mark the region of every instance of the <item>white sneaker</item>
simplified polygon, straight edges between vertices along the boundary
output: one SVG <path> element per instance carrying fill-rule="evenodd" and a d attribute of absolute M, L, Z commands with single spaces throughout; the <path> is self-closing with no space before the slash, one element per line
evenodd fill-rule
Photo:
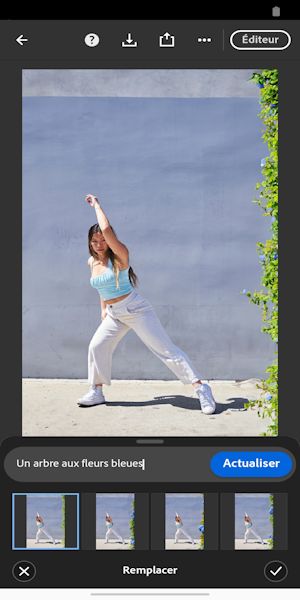
<path fill-rule="evenodd" d="M 200 384 L 195 390 L 196 395 L 199 399 L 201 408 L 203 413 L 209 415 L 214 413 L 216 409 L 216 405 L 212 392 L 211 387 L 207 384 Z"/>
<path fill-rule="evenodd" d="M 102 390 L 102 386 L 98 386 L 92 385 L 87 393 L 80 399 L 77 402 L 79 406 L 92 406 L 105 403 L 105 399 Z"/>

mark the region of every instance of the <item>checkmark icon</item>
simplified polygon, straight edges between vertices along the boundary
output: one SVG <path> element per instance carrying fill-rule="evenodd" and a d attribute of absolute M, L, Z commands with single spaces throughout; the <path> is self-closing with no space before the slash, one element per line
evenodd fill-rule
<path fill-rule="evenodd" d="M 264 570 L 264 574 L 267 579 L 273 584 L 277 584 L 279 582 L 283 581 L 288 575 L 288 569 L 285 563 L 282 562 L 278 560 L 274 560 L 266 564 Z"/>
<path fill-rule="evenodd" d="M 281 566 L 279 566 L 276 571 L 270 570 L 270 572 L 274 577 L 281 571 L 283 567 Z"/>

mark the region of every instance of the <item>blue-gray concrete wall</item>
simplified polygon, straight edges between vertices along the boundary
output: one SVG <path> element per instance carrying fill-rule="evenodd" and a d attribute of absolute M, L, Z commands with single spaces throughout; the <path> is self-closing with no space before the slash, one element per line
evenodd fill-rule
<path fill-rule="evenodd" d="M 211 84 L 205 97 L 134 97 L 30 96 L 24 97 L 23 240 L 23 371 L 24 377 L 83 378 L 87 376 L 87 349 L 90 338 L 100 322 L 99 295 L 89 285 L 87 230 L 95 221 L 94 211 L 82 200 L 88 192 L 98 195 L 119 237 L 129 248 L 132 265 L 140 280 L 139 292 L 151 301 L 170 336 L 190 356 L 206 379 L 242 379 L 262 376 L 273 355 L 273 345 L 261 329 L 261 312 L 240 293 L 244 289 L 259 289 L 260 271 L 255 242 L 268 238 L 269 224 L 253 201 L 256 182 L 261 179 L 260 160 L 268 151 L 262 142 L 257 91 L 235 97 L 233 84 L 239 72 L 239 86 L 246 78 L 243 71 L 232 71 L 232 80 L 226 82 L 231 95 L 214 98 Z M 146 348 L 133 332 L 129 332 L 117 348 L 113 363 L 113 377 L 129 379 L 173 379 L 174 375 Z"/>

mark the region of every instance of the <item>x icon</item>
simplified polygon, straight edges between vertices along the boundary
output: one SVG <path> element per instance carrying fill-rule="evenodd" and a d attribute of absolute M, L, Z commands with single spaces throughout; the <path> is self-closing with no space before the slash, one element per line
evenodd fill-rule
<path fill-rule="evenodd" d="M 19 567 L 19 577 L 22 577 L 20 576 L 27 575 L 25 576 L 30 577 L 30 573 L 29 575 L 28 571 L 30 567 L 28 566 L 24 568 L 20 566 Z"/>
<path fill-rule="evenodd" d="M 12 569 L 12 574 L 15 579 L 20 582 L 28 582 L 32 580 L 36 575 L 36 568 L 34 564 L 28 561 L 23 560 L 16 563 L 15 564 Z"/>

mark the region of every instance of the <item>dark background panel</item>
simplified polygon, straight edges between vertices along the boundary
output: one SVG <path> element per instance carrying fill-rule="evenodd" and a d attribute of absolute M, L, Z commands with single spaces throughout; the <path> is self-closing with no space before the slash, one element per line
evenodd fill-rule
<path fill-rule="evenodd" d="M 149 550 L 150 544 L 150 494 L 146 493 L 136 493 L 135 496 L 135 550 Z"/>
<path fill-rule="evenodd" d="M 79 534 L 77 521 L 78 517 L 77 511 L 78 511 L 78 495 L 66 495 L 65 498 L 65 547 L 70 548 L 76 548 Z"/>
<path fill-rule="evenodd" d="M 150 510 L 150 521 L 151 525 L 150 544 L 151 550 L 165 550 L 165 494 L 161 493 L 151 493 Z"/>
<path fill-rule="evenodd" d="M 14 540 L 12 540 L 12 545 L 17 548 L 26 548 L 26 519 L 27 513 L 26 498 L 26 494 L 22 495 L 14 495 L 14 515 L 11 516 L 14 520 Z"/>
<path fill-rule="evenodd" d="M 234 493 L 221 493 L 220 496 L 220 550 L 233 550 L 235 542 L 235 497 Z"/>
<path fill-rule="evenodd" d="M 275 493 L 273 499 L 273 506 L 274 510 L 273 515 L 273 546 L 274 550 L 288 550 L 288 493 Z M 297 519 L 295 524 L 297 527 Z"/>
<path fill-rule="evenodd" d="M 205 493 L 204 496 L 204 525 L 205 529 L 204 534 L 204 550 L 218 550 L 219 548 L 219 494 L 215 493 Z"/>
<path fill-rule="evenodd" d="M 96 550 L 96 494 L 92 493 L 82 493 L 80 496 L 80 525 L 81 539 L 80 548 L 83 550 Z"/>

